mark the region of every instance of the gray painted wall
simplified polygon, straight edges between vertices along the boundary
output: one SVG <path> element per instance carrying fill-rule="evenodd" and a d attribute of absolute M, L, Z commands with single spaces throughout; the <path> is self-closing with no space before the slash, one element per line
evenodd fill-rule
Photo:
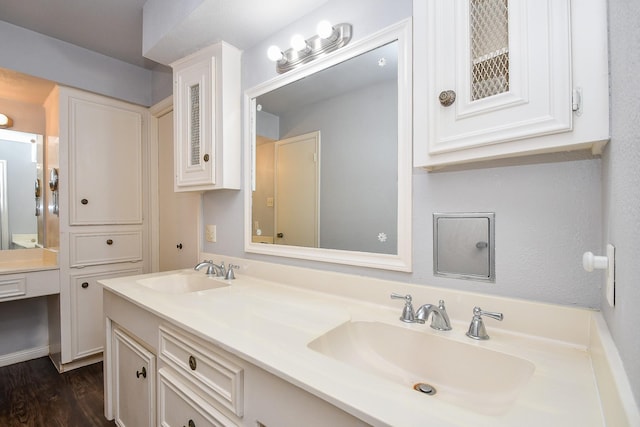
<path fill-rule="evenodd" d="M 146 106 L 152 105 L 153 100 L 152 87 L 153 73 L 149 70 L 126 63 L 91 51 L 5 22 L 0 21 L 0 39 L 12 41 L 5 44 L 0 60 L 0 66 L 34 76 L 50 80 L 65 85 L 90 91 Z"/>
<path fill-rule="evenodd" d="M 535 157 L 520 161 L 496 161 L 474 167 L 437 173 L 413 170 L 413 274 L 397 273 L 243 253 L 243 192 L 209 192 L 204 195 L 204 222 L 225 225 L 218 228 L 218 243 L 204 245 L 205 251 L 268 261 L 479 292 L 567 305 L 602 308 L 625 366 L 636 400 L 640 404 L 640 341 L 637 330 L 640 319 L 640 263 L 637 258 L 640 253 L 640 140 L 640 84 L 636 78 L 640 63 L 640 31 L 637 26 L 640 15 L 640 3 L 622 0 L 610 0 L 610 27 L 612 140 L 601 159 L 562 154 Z M 491 211 L 496 213 L 496 284 L 490 284 L 434 277 L 432 273 L 432 212 Z M 265 52 L 270 44 L 286 45 L 286 40 L 295 32 L 310 34 L 318 19 L 327 18 L 335 22 L 352 22 L 355 40 L 412 14 L 409 0 L 395 2 L 354 0 L 349 2 L 332 1 L 243 54 L 243 90 L 275 77 L 274 65 L 266 59 Z M 602 286 L 604 279 L 602 272 L 586 273 L 581 266 L 581 254 L 588 250 L 601 253 L 607 241 L 617 246 L 616 283 L 617 304 L 614 310 L 606 307 Z"/>
<path fill-rule="evenodd" d="M 640 20 L 640 2 L 623 0 L 609 0 L 609 33 L 611 100 L 611 141 L 603 154 L 603 212 L 604 236 L 601 247 L 610 242 L 616 246 L 616 307 L 610 309 L 602 293 L 602 309 L 621 356 L 635 395 L 636 401 L 640 407 L 640 334 L 637 329 L 640 324 L 640 98 L 640 83 L 637 77 L 640 70 L 640 30 L 637 25 Z"/>
<path fill-rule="evenodd" d="M 417 168 L 413 174 L 413 273 L 403 273 L 321 263 L 245 253 L 243 243 L 243 191 L 206 192 L 204 196 L 204 222 L 210 224 L 225 224 L 218 228 L 218 243 L 204 243 L 205 251 L 315 268 L 431 285 L 583 307 L 600 307 L 602 275 L 585 273 L 581 265 L 581 254 L 588 250 L 598 251 L 601 246 L 601 160 L 559 154 L 529 159 L 522 163 L 502 161 L 484 164 L 480 167 L 431 174 Z M 432 271 L 432 213 L 437 212 L 464 212 L 469 211 L 496 212 L 496 284 L 434 277 Z M 334 0 L 259 45 L 243 52 L 243 91 L 276 76 L 275 67 L 266 57 L 266 49 L 271 44 L 284 45 L 292 33 L 310 34 L 321 17 L 336 22 L 352 22 L 356 40 L 412 15 L 411 0 L 393 1 L 352 0 L 345 2 Z"/>

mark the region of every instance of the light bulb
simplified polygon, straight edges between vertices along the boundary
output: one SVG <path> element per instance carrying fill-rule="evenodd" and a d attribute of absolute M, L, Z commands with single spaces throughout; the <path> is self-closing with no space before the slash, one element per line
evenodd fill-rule
<path fill-rule="evenodd" d="M 318 22 L 316 29 L 316 32 L 319 37 L 323 39 L 327 39 L 331 37 L 334 33 L 334 29 L 332 25 L 329 21 L 325 20 Z"/>
<path fill-rule="evenodd" d="M 295 34 L 291 39 L 291 46 L 294 50 L 299 51 L 305 50 L 307 48 L 307 44 L 306 41 L 302 35 L 298 34 Z"/>
<path fill-rule="evenodd" d="M 283 58 L 283 54 L 281 50 L 278 46 L 274 45 L 273 45 L 269 47 L 267 51 L 267 55 L 270 60 L 275 62 L 280 60 Z"/>

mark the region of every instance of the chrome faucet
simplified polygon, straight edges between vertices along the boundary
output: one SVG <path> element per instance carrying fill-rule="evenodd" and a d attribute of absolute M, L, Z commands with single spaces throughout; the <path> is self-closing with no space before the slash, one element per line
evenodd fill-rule
<path fill-rule="evenodd" d="M 433 313 L 430 327 L 437 330 L 445 331 L 452 330 L 450 320 L 446 311 L 444 300 L 440 300 L 437 306 L 430 304 L 425 304 L 420 307 L 419 308 L 416 313 L 416 322 L 424 324 L 429 317 L 429 315 Z"/>
<path fill-rule="evenodd" d="M 502 321 L 504 317 L 502 313 L 490 312 L 483 311 L 481 308 L 476 306 L 473 310 L 474 315 L 466 335 L 470 338 L 478 340 L 486 340 L 490 338 L 486 331 L 482 317 L 483 315 L 497 320 Z"/>
<path fill-rule="evenodd" d="M 451 327 L 450 320 L 446 311 L 445 305 L 443 300 L 440 300 L 438 306 L 430 304 L 424 304 L 414 314 L 411 295 L 403 295 L 392 293 L 390 297 L 393 299 L 405 299 L 405 304 L 400 319 L 402 321 L 408 323 L 425 323 L 429 316 L 433 313 L 430 327 L 437 330 L 447 331 L 452 329 Z"/>
<path fill-rule="evenodd" d="M 216 267 L 212 260 L 204 260 L 203 261 L 197 264 L 194 268 L 194 270 L 198 271 L 207 265 L 207 269 L 206 274 L 209 275 L 215 276 L 216 274 Z"/>

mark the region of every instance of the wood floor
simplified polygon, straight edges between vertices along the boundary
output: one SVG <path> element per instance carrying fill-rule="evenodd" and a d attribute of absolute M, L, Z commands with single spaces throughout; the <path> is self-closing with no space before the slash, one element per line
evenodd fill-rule
<path fill-rule="evenodd" d="M 60 374 L 56 370 L 49 358 L 45 357 L 0 368 L 0 426 L 5 427 L 27 426 L 36 427 L 72 427 L 115 426 L 115 423 L 105 420 L 103 410 L 103 381 L 102 362 Z"/>

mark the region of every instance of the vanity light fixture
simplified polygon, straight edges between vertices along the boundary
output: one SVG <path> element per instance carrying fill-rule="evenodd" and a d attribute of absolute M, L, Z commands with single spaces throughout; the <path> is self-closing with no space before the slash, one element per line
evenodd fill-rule
<path fill-rule="evenodd" d="M 0 128 L 4 128 L 3 129 L 7 128 L 11 128 L 13 125 L 13 120 L 9 117 L 4 114 L 0 113 Z"/>
<path fill-rule="evenodd" d="M 268 48 L 267 53 L 268 58 L 276 63 L 276 71 L 281 74 L 310 61 L 324 54 L 335 50 L 348 44 L 352 36 L 352 25 L 344 23 L 333 25 L 327 21 L 321 21 L 317 26 L 317 34 L 306 40 L 299 34 L 294 35 L 291 40 L 291 47 L 284 52 L 277 46 L 273 45 Z"/>

